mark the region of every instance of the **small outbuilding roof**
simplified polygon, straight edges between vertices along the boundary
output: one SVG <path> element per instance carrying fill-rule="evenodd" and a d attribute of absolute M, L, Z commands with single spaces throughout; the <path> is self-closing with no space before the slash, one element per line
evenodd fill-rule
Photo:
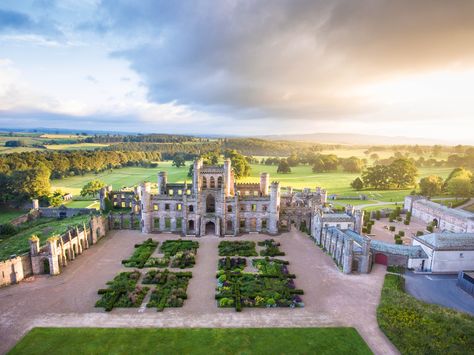
<path fill-rule="evenodd" d="M 347 221 L 348 222 L 353 221 L 353 217 L 347 214 L 343 213 L 324 213 L 322 216 L 323 223 L 324 221 L 339 222 L 343 222 Z"/>
<path fill-rule="evenodd" d="M 415 240 L 435 250 L 474 250 L 474 233 L 453 233 L 447 232 L 445 233 L 434 233 L 421 236 L 415 237 Z"/>

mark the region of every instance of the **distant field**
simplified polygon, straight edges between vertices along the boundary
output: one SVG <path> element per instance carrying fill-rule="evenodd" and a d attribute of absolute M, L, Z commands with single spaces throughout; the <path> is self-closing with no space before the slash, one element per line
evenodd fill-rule
<path fill-rule="evenodd" d="M 364 354 L 373 354 L 355 328 L 140 328 L 33 328 L 8 354 L 69 354 L 73 353 L 80 354 L 204 354 L 349 354 L 353 355 Z"/>
<path fill-rule="evenodd" d="M 77 150 L 92 150 L 108 146 L 108 144 L 90 143 L 78 143 L 74 144 L 62 144 L 46 145 L 47 150 L 66 150 L 70 151 Z"/>
<path fill-rule="evenodd" d="M 268 166 L 257 164 L 252 164 L 251 177 L 245 178 L 238 182 L 259 182 L 260 172 L 268 172 L 272 181 L 280 181 L 281 186 L 291 186 L 296 189 L 307 187 L 313 188 L 320 186 L 328 190 L 329 194 L 340 194 L 348 196 L 353 196 L 362 193 L 368 195 L 369 200 L 392 202 L 401 201 L 412 189 L 381 191 L 364 190 L 359 192 L 355 191 L 350 187 L 350 182 L 361 174 L 355 174 L 340 172 L 323 173 L 317 174 L 313 173 L 310 166 L 301 166 L 293 168 L 291 174 L 280 174 L 276 172 L 278 166 Z M 145 181 L 156 182 L 158 171 L 168 171 L 168 182 L 182 182 L 186 179 L 191 183 L 191 179 L 187 177 L 190 162 L 184 167 L 178 168 L 171 166 L 171 162 L 160 162 L 158 168 L 129 167 L 101 173 L 67 178 L 60 180 L 52 180 L 52 189 L 60 189 L 66 192 L 72 192 L 76 197 L 84 185 L 95 178 L 112 185 L 114 189 L 133 186 Z M 420 177 L 435 174 L 445 178 L 452 169 L 448 168 L 421 168 Z"/>

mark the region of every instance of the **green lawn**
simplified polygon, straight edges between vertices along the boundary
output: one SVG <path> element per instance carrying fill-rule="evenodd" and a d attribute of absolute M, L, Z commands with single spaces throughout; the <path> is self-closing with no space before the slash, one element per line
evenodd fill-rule
<path fill-rule="evenodd" d="M 405 293 L 404 288 L 405 281 L 402 276 L 390 274 L 385 276 L 381 300 L 377 310 L 377 317 L 379 325 L 382 330 L 402 354 L 474 354 L 474 317 L 441 306 L 425 303 Z"/>
<path fill-rule="evenodd" d="M 17 217 L 26 213 L 25 211 L 11 210 L 0 210 L 0 224 L 8 223 L 9 222 Z"/>
<path fill-rule="evenodd" d="M 32 353 L 37 354 L 167 354 L 326 354 L 371 354 L 370 349 L 354 328 L 189 328 L 185 329 L 167 328 L 55 328 L 34 328 L 8 353 L 12 355 Z"/>
<path fill-rule="evenodd" d="M 240 180 L 239 182 L 259 182 L 260 172 L 268 172 L 272 181 L 280 181 L 281 186 L 291 186 L 297 189 L 308 187 L 314 189 L 317 185 L 327 189 L 330 194 L 340 194 L 348 196 L 353 196 L 361 193 L 368 195 L 369 200 L 392 202 L 402 201 L 405 196 L 409 194 L 412 189 L 381 191 L 366 190 L 358 192 L 353 190 L 350 186 L 350 182 L 360 175 L 341 172 L 321 173 L 317 174 L 313 173 L 310 166 L 300 166 L 293 168 L 291 174 L 277 174 L 277 166 L 268 166 L 257 164 L 252 164 L 251 176 Z M 98 174 L 90 174 L 52 181 L 53 189 L 61 189 L 77 196 L 84 185 L 95 178 L 112 185 L 114 189 L 136 185 L 144 181 L 156 182 L 158 171 L 168 171 L 168 182 L 175 182 L 192 181 L 187 175 L 190 162 L 184 167 L 178 168 L 172 166 L 170 161 L 160 162 L 158 168 L 129 167 L 105 172 Z M 422 168 L 420 172 L 420 177 L 436 174 L 445 178 L 451 172 L 452 168 Z"/>
<path fill-rule="evenodd" d="M 70 226 L 81 225 L 88 222 L 91 217 L 87 215 L 80 216 L 77 216 L 60 220 L 52 218 L 41 218 L 21 225 L 21 230 L 16 234 L 5 239 L 0 239 L 0 260 L 4 260 L 14 254 L 19 255 L 29 251 L 29 238 L 33 235 L 37 235 L 40 239 L 40 245 L 43 245 L 48 238 L 53 235 L 59 235 L 65 232 Z"/>

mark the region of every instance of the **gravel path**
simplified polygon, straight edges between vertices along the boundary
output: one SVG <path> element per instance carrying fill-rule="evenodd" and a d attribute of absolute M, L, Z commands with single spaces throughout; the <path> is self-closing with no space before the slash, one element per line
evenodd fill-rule
<path fill-rule="evenodd" d="M 16 343 L 22 335 L 34 326 L 113 327 L 267 327 L 354 326 L 376 354 L 394 354 L 398 352 L 378 328 L 376 320 L 376 309 L 385 272 L 382 266 L 376 265 L 370 275 L 345 275 L 340 272 L 329 256 L 323 253 L 307 236 L 295 231 L 273 238 L 281 242 L 281 250 L 286 253 L 285 259 L 290 261 L 289 272 L 296 274 L 295 286 L 304 290 L 303 300 L 306 307 L 297 309 L 245 309 L 240 314 L 231 309 L 219 309 L 214 298 L 216 283 L 215 275 L 218 257 L 217 245 L 223 238 L 208 236 L 200 238 L 195 267 L 191 269 L 193 276 L 188 287 L 188 299 L 182 308 L 166 309 L 162 312 L 142 308 L 115 309 L 108 313 L 93 306 L 98 298 L 97 290 L 101 288 L 119 272 L 125 270 L 120 261 L 133 253 L 133 245 L 150 237 L 159 241 L 179 238 L 169 234 L 142 235 L 138 231 L 112 231 L 106 238 L 80 256 L 66 268 L 61 275 L 53 277 L 47 276 L 37 277 L 34 282 L 27 282 L 0 289 L 0 353 L 4 353 Z M 246 235 L 238 238 L 224 238 L 231 240 L 249 240 L 258 241 L 269 238 L 264 235 Z"/>

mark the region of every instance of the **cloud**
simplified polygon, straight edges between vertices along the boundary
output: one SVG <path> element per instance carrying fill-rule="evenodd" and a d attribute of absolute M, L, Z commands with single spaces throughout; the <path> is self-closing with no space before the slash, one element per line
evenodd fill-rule
<path fill-rule="evenodd" d="M 26 29 L 31 28 L 34 24 L 30 17 L 22 13 L 13 11 L 5 10 L 0 9 L 0 30 L 13 29 Z"/>
<path fill-rule="evenodd" d="M 122 1 L 104 1 L 100 7 L 110 31 L 126 39 L 138 38 L 127 49 L 116 51 L 114 55 L 129 60 L 132 68 L 141 75 L 149 90 L 149 99 L 156 102 L 173 101 L 199 109 L 250 118 L 258 116 L 288 119 L 300 117 L 328 119 L 376 111 L 377 107 L 366 98 L 357 95 L 358 87 L 375 81 L 391 79 L 403 75 L 453 67 L 460 69 L 474 67 L 474 1 L 457 1 L 456 5 L 443 1 L 384 1 L 380 0 L 342 1 L 274 1 L 267 3 L 245 1 L 229 2 L 196 1 L 192 3 L 149 1 Z"/>

